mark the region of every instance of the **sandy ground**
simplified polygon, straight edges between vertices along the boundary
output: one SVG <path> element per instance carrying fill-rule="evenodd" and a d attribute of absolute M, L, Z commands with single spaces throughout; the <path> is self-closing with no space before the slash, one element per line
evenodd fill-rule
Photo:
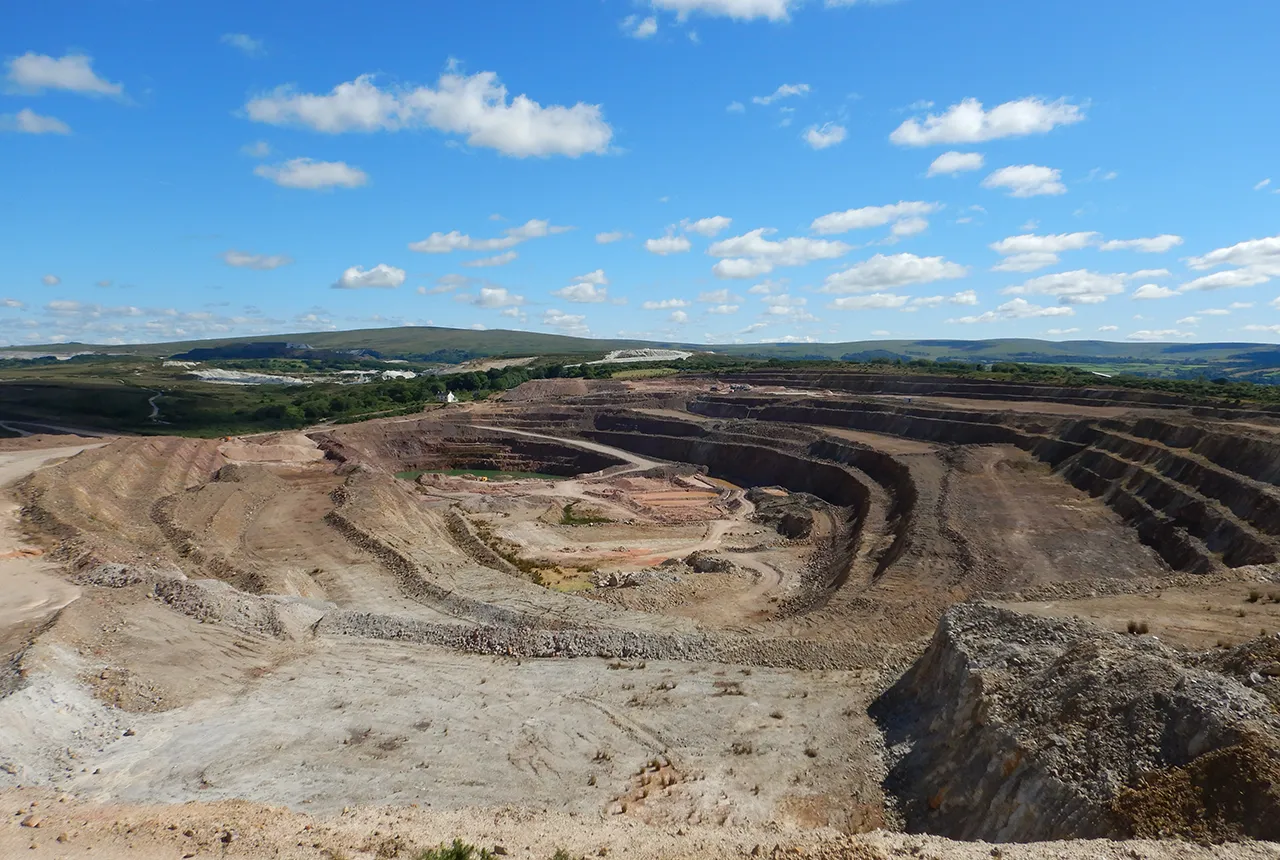
<path fill-rule="evenodd" d="M 879 832 L 847 837 L 825 831 L 799 832 L 779 825 L 727 828 L 708 826 L 645 826 L 625 816 L 601 817 L 507 808 L 471 809 L 445 812 L 424 808 L 351 807 L 338 815 L 319 817 L 246 802 L 204 802 L 173 806 L 98 805 L 38 790 L 0 792 L 0 851 L 0 856 L 53 860 L 88 857 L 98 860 L 138 860 L 142 858 L 224 858 L 228 860 L 309 860 L 410 858 L 419 850 L 458 839 L 523 860 L 549 860 L 561 848 L 573 858 L 618 856 L 643 860 L 724 860 L 759 857 L 781 860 L 887 860 L 906 857 L 924 860 L 1166 860 L 1276 860 L 1280 846 L 1264 843 L 1211 846 L 1155 841 L 1081 841 L 995 846 L 983 842 L 959 843 L 935 837 Z"/>

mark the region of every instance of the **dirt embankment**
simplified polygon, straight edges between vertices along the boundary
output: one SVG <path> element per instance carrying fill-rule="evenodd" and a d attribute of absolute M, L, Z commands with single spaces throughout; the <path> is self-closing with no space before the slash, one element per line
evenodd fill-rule
<path fill-rule="evenodd" d="M 569 477 L 601 470 L 623 462 L 609 455 L 543 439 L 538 439 L 456 423 L 427 420 L 372 423 L 313 433 L 311 437 L 330 459 L 375 466 L 394 472 L 422 470 L 477 469 L 512 472 L 532 472 Z"/>
<path fill-rule="evenodd" d="M 927 652 L 871 710 L 884 729 L 892 760 L 886 785 L 899 798 L 909 829 L 957 838 L 1017 841 L 1089 837 L 1126 838 L 1159 834 L 1218 840 L 1280 837 L 1280 721 L 1267 698 L 1227 675 L 1191 667 L 1186 657 L 1151 638 L 1118 635 L 1082 622 L 1036 618 L 970 603 L 953 608 L 944 617 Z"/>

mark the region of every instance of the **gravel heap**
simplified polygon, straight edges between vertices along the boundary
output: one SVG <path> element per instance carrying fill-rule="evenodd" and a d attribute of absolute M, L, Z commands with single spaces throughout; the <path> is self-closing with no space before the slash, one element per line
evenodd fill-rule
<path fill-rule="evenodd" d="M 1014 841 L 1090 837 L 1180 836 L 1212 840 L 1280 837 L 1280 719 L 1272 702 L 1238 678 L 1211 669 L 1202 655 L 1177 652 L 1149 636 L 1122 636 L 1083 622 L 1040 618 L 979 604 L 961 604 L 946 612 L 927 652 L 871 709 L 884 730 L 892 761 L 886 787 L 896 796 L 909 829 L 957 838 Z"/>

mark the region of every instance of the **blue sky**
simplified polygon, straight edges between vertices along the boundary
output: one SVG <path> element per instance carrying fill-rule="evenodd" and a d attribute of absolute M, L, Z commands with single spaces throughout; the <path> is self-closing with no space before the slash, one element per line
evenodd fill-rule
<path fill-rule="evenodd" d="M 1280 82 L 1273 55 L 1280 5 L 1268 0 L 1207 4 L 1185 0 L 983 0 L 605 0 L 340 3 L 14 0 L 0 35 L 0 343 L 124 342 L 406 324 L 470 326 L 717 343 L 910 337 L 1280 341 Z"/>

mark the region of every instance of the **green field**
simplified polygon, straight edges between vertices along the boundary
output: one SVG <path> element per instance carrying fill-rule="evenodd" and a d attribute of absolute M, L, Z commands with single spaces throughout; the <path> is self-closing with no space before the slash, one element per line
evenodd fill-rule
<path fill-rule="evenodd" d="M 1056 342 L 1031 339 L 952 340 L 941 339 L 891 340 L 802 344 L 769 343 L 720 345 L 590 339 L 532 332 L 504 330 L 475 331 L 423 326 L 320 332 L 288 333 L 268 336 L 119 346 L 71 344 L 0 348 L 0 357 L 7 351 L 66 355 L 77 350 L 140 357 L 165 357 L 197 350 L 240 348 L 250 345 L 274 344 L 323 351 L 331 361 L 335 352 L 362 350 L 376 358 L 432 363 L 451 363 L 489 357 L 538 356 L 567 363 L 598 358 L 613 350 L 643 347 L 677 348 L 727 357 L 758 359 L 867 361 L 873 359 L 978 362 L 1011 362 L 1072 365 L 1107 372 L 1123 372 L 1166 378 L 1224 377 L 1270 383 L 1280 382 L 1280 345 L 1251 343 L 1133 343 L 1090 340 Z M 346 361 L 368 367 L 368 363 L 352 355 Z"/>

